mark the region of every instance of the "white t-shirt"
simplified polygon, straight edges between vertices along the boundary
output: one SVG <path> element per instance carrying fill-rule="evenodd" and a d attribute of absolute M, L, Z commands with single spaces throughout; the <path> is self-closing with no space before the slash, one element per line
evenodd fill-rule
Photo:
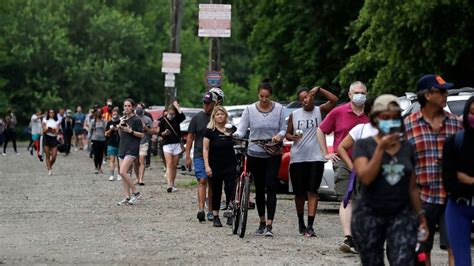
<path fill-rule="evenodd" d="M 362 139 L 374 136 L 378 134 L 378 129 L 373 127 L 370 123 L 365 123 L 367 124 L 359 124 L 354 127 L 349 131 L 349 135 L 351 136 L 354 141 L 354 142 L 360 139 Z"/>
<path fill-rule="evenodd" d="M 59 123 L 61 122 L 56 121 L 53 119 L 49 119 L 44 123 L 46 123 L 46 127 L 49 128 L 59 128 Z M 45 133 L 50 136 L 55 137 L 58 135 L 50 132 Z"/>
<path fill-rule="evenodd" d="M 31 118 L 31 134 L 41 134 L 42 130 L 42 122 L 40 118 L 35 114 L 33 114 Z"/>

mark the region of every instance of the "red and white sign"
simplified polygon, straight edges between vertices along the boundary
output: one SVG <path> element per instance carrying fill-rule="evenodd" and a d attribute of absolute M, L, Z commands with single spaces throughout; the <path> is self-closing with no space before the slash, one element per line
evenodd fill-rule
<path fill-rule="evenodd" d="M 179 53 L 163 53 L 162 66 L 162 72 L 165 73 L 180 73 L 181 54 Z"/>
<path fill-rule="evenodd" d="M 199 22 L 198 37 L 231 37 L 231 5 L 219 4 L 199 4 Z"/>

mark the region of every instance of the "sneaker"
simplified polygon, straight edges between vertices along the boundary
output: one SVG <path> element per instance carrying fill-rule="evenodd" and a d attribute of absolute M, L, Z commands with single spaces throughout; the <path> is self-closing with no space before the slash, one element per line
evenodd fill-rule
<path fill-rule="evenodd" d="M 115 179 L 113 175 L 111 175 L 108 180 L 110 181 L 114 181 L 114 179 Z"/>
<path fill-rule="evenodd" d="M 41 163 L 42 161 L 43 163 L 43 156 L 39 155 L 38 157 Z"/>
<path fill-rule="evenodd" d="M 117 175 L 117 180 L 119 181 L 123 180 L 122 179 L 121 175 Z"/>
<path fill-rule="evenodd" d="M 222 223 L 221 222 L 219 217 L 217 216 L 215 217 L 213 217 L 213 226 L 216 227 L 223 227 Z"/>
<path fill-rule="evenodd" d="M 266 225 L 264 224 L 260 224 L 258 228 L 255 233 L 255 234 L 259 235 L 263 235 L 265 231 L 266 227 Z"/>
<path fill-rule="evenodd" d="M 299 233 L 302 235 L 304 235 L 307 230 L 306 226 L 304 224 L 300 224 L 299 227 Z"/>
<path fill-rule="evenodd" d="M 272 226 L 273 225 L 268 225 L 265 227 L 264 236 L 267 237 L 273 237 Z"/>
<path fill-rule="evenodd" d="M 52 170 L 49 170 L 48 172 L 48 176 L 54 175 L 53 174 Z"/>
<path fill-rule="evenodd" d="M 228 206 L 226 204 L 224 200 L 222 203 L 221 201 L 220 210 L 227 210 Z"/>
<path fill-rule="evenodd" d="M 100 172 L 96 169 L 94 173 L 94 174 L 98 174 Z"/>
<path fill-rule="evenodd" d="M 77 152 L 78 150 L 79 149 L 75 148 L 74 151 Z"/>
<path fill-rule="evenodd" d="M 304 236 L 309 237 L 316 237 L 316 235 L 314 229 L 312 227 L 308 227 L 305 233 L 304 232 Z"/>
<path fill-rule="evenodd" d="M 170 186 L 168 186 L 167 191 L 169 193 L 173 192 L 172 191 L 172 187 Z"/>
<path fill-rule="evenodd" d="M 353 242 L 352 236 L 345 236 L 345 238 L 339 249 L 341 252 L 348 253 L 358 254 L 358 253 L 355 249 Z"/>
<path fill-rule="evenodd" d="M 207 215 L 207 220 L 209 221 L 213 221 L 214 220 L 214 216 L 213 216 L 212 212 L 208 212 Z"/>
<path fill-rule="evenodd" d="M 119 202 L 116 204 L 120 206 L 122 205 L 126 205 L 129 204 L 130 199 L 129 198 L 125 198 L 123 199 Z"/>
<path fill-rule="evenodd" d="M 141 196 L 140 192 L 135 192 L 137 193 L 132 193 L 132 195 L 129 201 L 127 202 L 131 205 L 133 205 L 137 203 L 137 202 L 139 198 L 140 200 Z"/>
<path fill-rule="evenodd" d="M 33 152 L 34 152 L 32 147 L 29 151 L 31 156 L 33 156 Z"/>
<path fill-rule="evenodd" d="M 16 155 L 19 156 L 21 154 L 18 152 L 16 152 Z"/>
<path fill-rule="evenodd" d="M 177 192 L 179 190 L 175 187 L 172 187 L 172 192 Z"/>
<path fill-rule="evenodd" d="M 205 214 L 204 210 L 200 210 L 202 211 L 198 211 L 197 216 L 197 220 L 198 218 L 199 222 L 205 222 Z"/>
<path fill-rule="evenodd" d="M 3 157 L 4 156 L 8 155 L 6 153 L 2 153 Z"/>
<path fill-rule="evenodd" d="M 228 217 L 227 220 L 226 225 L 232 226 L 233 224 L 233 217 Z"/>

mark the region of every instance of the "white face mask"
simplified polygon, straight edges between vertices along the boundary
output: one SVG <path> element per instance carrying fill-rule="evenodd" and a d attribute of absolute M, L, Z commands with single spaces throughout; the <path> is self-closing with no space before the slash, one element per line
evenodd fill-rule
<path fill-rule="evenodd" d="M 355 105 L 360 106 L 364 104 L 365 104 L 366 100 L 366 95 L 361 93 L 355 93 L 357 94 L 353 94 L 353 96 L 352 101 Z"/>

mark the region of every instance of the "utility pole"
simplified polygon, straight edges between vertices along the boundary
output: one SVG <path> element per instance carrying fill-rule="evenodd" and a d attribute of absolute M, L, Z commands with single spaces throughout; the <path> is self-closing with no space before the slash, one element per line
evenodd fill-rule
<path fill-rule="evenodd" d="M 171 0 L 171 13 L 170 15 L 171 19 L 170 23 L 171 27 L 171 31 L 170 52 L 173 53 L 179 53 L 179 49 L 180 33 L 182 21 L 183 0 Z M 169 105 L 173 99 L 177 97 L 177 90 L 176 85 L 172 87 L 165 87 L 165 106 Z"/>
<path fill-rule="evenodd" d="M 211 37 L 209 41 L 209 70 L 212 71 L 220 71 L 221 69 L 221 47 L 220 38 L 218 37 Z M 210 4 L 222 4 L 222 0 L 210 0 Z"/>

